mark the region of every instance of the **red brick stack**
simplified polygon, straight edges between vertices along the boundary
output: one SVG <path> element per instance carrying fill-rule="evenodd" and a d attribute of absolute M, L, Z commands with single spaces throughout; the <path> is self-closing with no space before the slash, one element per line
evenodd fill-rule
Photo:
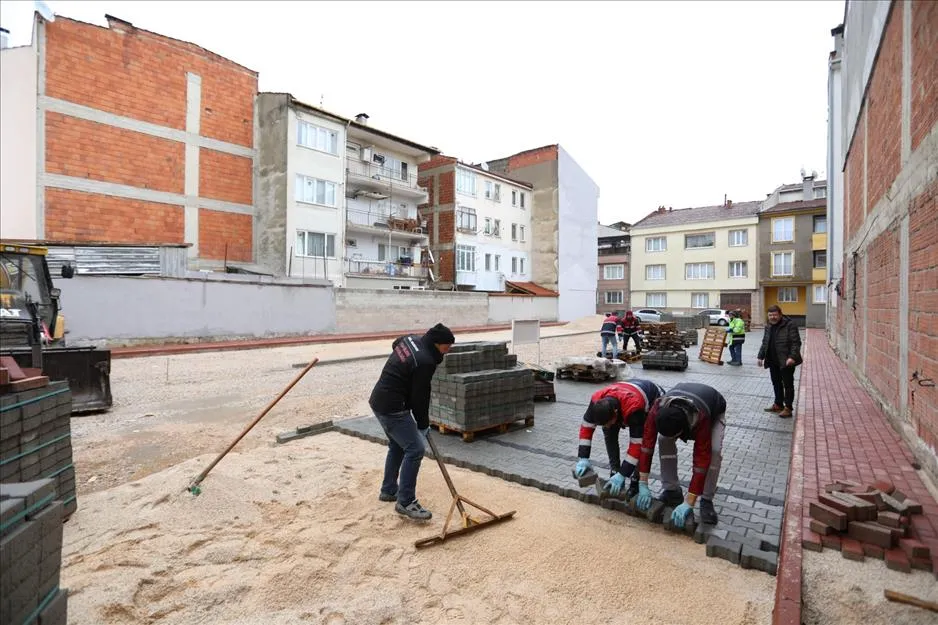
<path fill-rule="evenodd" d="M 884 559 L 888 568 L 905 572 L 915 569 L 938 573 L 934 568 L 931 550 L 916 534 L 911 521 L 912 515 L 922 514 L 922 505 L 896 490 L 891 483 L 879 481 L 867 486 L 845 480 L 838 480 L 825 486 L 826 493 L 820 494 L 817 501 L 809 502 L 810 530 L 820 538 L 807 533 L 803 543 L 805 549 L 820 551 L 825 547 L 840 550 L 844 558 L 861 561 L 868 557 Z"/>

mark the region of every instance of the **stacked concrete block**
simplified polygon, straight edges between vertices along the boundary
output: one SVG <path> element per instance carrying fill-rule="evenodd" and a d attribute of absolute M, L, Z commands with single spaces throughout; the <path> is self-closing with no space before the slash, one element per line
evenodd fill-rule
<path fill-rule="evenodd" d="M 55 381 L 41 388 L 0 395 L 0 483 L 26 482 L 42 478 L 52 479 L 64 507 L 64 516 L 66 520 L 77 508 L 75 485 L 75 475 L 72 453 L 70 423 L 72 400 L 67 381 Z"/>
<path fill-rule="evenodd" d="M 55 482 L 51 478 L 24 483 L 0 484 L 0 623 L 15 625 L 67 625 L 67 590 L 59 587 L 62 556 L 64 503 L 56 497 Z"/>
<path fill-rule="evenodd" d="M 438 369 L 432 382 L 431 394 L 430 421 L 442 429 L 465 433 L 477 432 L 523 420 L 534 422 L 534 372 L 528 368 L 517 364 L 517 356 L 508 354 L 506 342 L 476 342 L 454 345 Z"/>

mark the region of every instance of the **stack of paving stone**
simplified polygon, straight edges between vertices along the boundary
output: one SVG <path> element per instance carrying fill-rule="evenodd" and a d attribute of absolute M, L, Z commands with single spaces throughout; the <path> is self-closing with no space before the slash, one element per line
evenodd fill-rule
<path fill-rule="evenodd" d="M 494 428 L 505 430 L 509 424 L 523 419 L 527 425 L 533 425 L 534 411 L 534 372 L 529 368 L 517 365 L 517 356 L 508 354 L 506 342 L 475 342 L 454 345 L 434 375 L 431 388 L 430 422 L 444 432 L 449 430 L 461 433 L 466 441 L 472 440 L 474 433 Z"/>
<path fill-rule="evenodd" d="M 685 370 L 688 365 L 688 357 L 684 345 L 684 336 L 677 331 L 676 322 L 642 324 L 645 331 L 643 341 L 647 350 L 642 356 L 642 367 L 646 369 L 660 369 Z"/>
<path fill-rule="evenodd" d="M 59 587 L 62 556 L 64 503 L 56 498 L 54 480 L 45 479 L 24 483 L 0 484 L 0 623 L 15 625 L 67 625 L 67 590 Z"/>
<path fill-rule="evenodd" d="M 841 551 L 844 558 L 862 562 L 867 557 L 885 560 L 887 568 L 908 573 L 913 569 L 938 573 L 930 547 L 917 535 L 912 522 L 913 516 L 922 514 L 923 506 L 899 491 L 889 482 L 880 481 L 864 486 L 852 481 L 842 480 L 827 485 L 818 500 L 809 502 L 810 530 L 803 539 L 803 548 L 820 551 L 825 547 Z"/>
<path fill-rule="evenodd" d="M 52 478 L 64 506 L 64 515 L 66 519 L 78 508 L 75 493 L 75 475 L 72 455 L 70 421 L 72 405 L 71 393 L 67 381 L 54 381 L 40 388 L 0 395 L 0 483 L 25 482 L 42 478 Z"/>

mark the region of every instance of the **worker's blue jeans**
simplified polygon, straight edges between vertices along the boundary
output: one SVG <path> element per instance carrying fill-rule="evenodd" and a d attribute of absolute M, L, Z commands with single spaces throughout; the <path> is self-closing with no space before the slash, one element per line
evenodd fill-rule
<path fill-rule="evenodd" d="M 607 357 L 607 347 L 611 347 L 612 355 L 614 359 L 618 359 L 618 355 L 619 351 L 618 346 L 618 339 L 616 335 L 601 335 L 602 343 L 602 357 Z"/>
<path fill-rule="evenodd" d="M 388 450 L 386 458 L 384 476 L 380 492 L 389 495 L 396 494 L 398 503 L 405 507 L 411 504 L 416 498 L 415 491 L 418 472 L 425 452 L 426 444 L 424 438 L 418 430 L 416 422 L 410 410 L 387 414 L 375 414 L 388 438 Z"/>

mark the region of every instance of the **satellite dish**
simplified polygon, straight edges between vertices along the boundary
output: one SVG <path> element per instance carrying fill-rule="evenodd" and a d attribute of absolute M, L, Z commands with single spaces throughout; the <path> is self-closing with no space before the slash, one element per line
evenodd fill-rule
<path fill-rule="evenodd" d="M 53 12 L 46 3 L 40 0 L 36 0 L 34 3 L 34 11 L 39 13 L 41 17 L 45 20 L 49 22 L 54 22 L 55 16 Z"/>

